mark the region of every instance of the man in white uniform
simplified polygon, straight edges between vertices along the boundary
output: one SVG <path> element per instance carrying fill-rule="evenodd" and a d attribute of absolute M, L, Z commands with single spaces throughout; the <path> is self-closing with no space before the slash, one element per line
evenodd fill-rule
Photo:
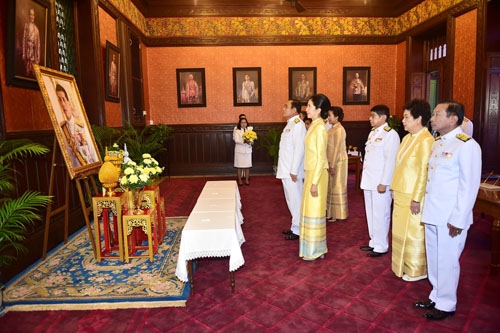
<path fill-rule="evenodd" d="M 442 320 L 455 313 L 457 298 L 457 290 L 460 272 L 460 265 L 459 260 L 465 244 L 468 230 L 473 221 L 473 215 L 472 211 L 481 181 L 481 149 L 477 142 L 463 132 L 460 126 L 464 118 L 464 106 L 460 103 L 453 101 L 439 103 L 436 107 L 431 122 L 432 129 L 440 134 L 436 139 L 433 145 L 428 165 L 428 178 L 422 216 L 422 221 L 425 225 L 425 239 L 429 281 L 433 288 L 427 300 L 415 302 L 414 307 L 431 310 L 423 316 L 429 320 Z"/>
<path fill-rule="evenodd" d="M 362 176 L 360 187 L 364 190 L 364 198 L 367 222 L 370 240 L 368 245 L 361 246 L 360 249 L 364 251 L 371 251 L 366 255 L 369 257 L 379 257 L 388 252 L 388 234 L 390 226 L 391 210 L 391 204 L 392 200 L 389 187 L 392 181 L 396 159 L 397 152 L 400 142 L 399 134 L 386 123 L 389 116 L 389 108 L 384 105 L 376 105 L 371 109 L 370 122 L 372 129 L 366 142 Z"/>
<path fill-rule="evenodd" d="M 305 125 L 299 115 L 301 108 L 301 103 L 296 100 L 289 100 L 283 107 L 283 117 L 287 120 L 287 124 L 282 133 L 280 141 L 278 162 L 276 178 L 281 179 L 287 204 L 292 217 L 291 228 L 283 231 L 286 240 L 298 240 L 300 233 L 299 228 L 304 172 L 304 140 L 306 133 Z"/>

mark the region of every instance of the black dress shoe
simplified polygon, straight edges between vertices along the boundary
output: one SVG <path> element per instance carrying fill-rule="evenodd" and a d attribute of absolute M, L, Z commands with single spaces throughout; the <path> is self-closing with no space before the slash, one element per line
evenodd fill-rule
<path fill-rule="evenodd" d="M 433 320 L 435 321 L 442 320 L 450 316 L 453 316 L 455 313 L 455 311 L 449 311 L 451 312 L 444 311 L 434 308 L 433 309 L 423 315 L 423 317 L 429 320 Z"/>
<path fill-rule="evenodd" d="M 388 253 L 386 252 L 383 253 L 372 251 L 368 253 L 367 256 L 370 257 L 374 258 L 375 257 L 379 257 Z"/>
<path fill-rule="evenodd" d="M 362 246 L 359 248 L 363 251 L 372 251 L 374 248 L 367 245 L 366 246 Z"/>
<path fill-rule="evenodd" d="M 283 229 L 282 234 L 287 235 L 293 234 L 292 230 L 284 230 Z"/>
<path fill-rule="evenodd" d="M 413 303 L 415 307 L 423 309 L 433 309 L 435 306 L 435 302 L 429 299 L 422 301 L 418 301 Z"/>
<path fill-rule="evenodd" d="M 291 233 L 293 234 L 286 235 L 285 238 L 287 240 L 298 240 L 300 237 L 298 235 Z"/>

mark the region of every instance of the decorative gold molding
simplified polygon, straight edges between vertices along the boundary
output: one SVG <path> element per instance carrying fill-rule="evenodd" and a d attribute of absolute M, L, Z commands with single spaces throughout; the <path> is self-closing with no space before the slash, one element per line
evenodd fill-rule
<path fill-rule="evenodd" d="M 341 10 L 333 10 L 322 11 L 319 17 L 293 15 L 283 16 L 283 9 L 259 9 L 251 10 L 244 16 L 239 17 L 231 16 L 225 16 L 222 9 L 202 9 L 206 17 L 189 17 L 189 13 L 184 13 L 185 17 L 147 18 L 137 9 L 131 1 L 117 0 L 101 0 L 101 4 L 106 4 L 115 8 L 141 32 L 145 45 L 150 46 L 246 45 L 349 44 L 363 44 L 372 43 L 381 44 L 396 43 L 402 40 L 403 35 L 423 23 L 449 11 L 464 11 L 477 5 L 481 0 L 426 0 L 405 13 L 398 17 L 346 17 Z M 260 16 L 251 16 L 253 11 Z M 221 16 L 214 17 L 216 13 Z"/>

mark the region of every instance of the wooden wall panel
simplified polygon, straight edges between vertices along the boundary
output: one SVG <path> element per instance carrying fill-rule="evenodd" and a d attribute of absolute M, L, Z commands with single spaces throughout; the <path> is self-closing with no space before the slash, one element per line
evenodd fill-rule
<path fill-rule="evenodd" d="M 200 126 L 196 125 L 172 125 L 174 132 L 174 136 L 168 144 L 168 154 L 160 157 L 160 163 L 168 166 L 171 176 L 216 175 L 228 175 L 236 173 L 233 166 L 234 152 L 234 143 L 232 138 L 233 124 Z M 364 144 L 370 130 L 370 125 L 368 121 L 361 121 L 357 122 L 344 122 L 343 124 L 346 129 L 348 145 L 357 146 L 360 151 L 364 152 Z M 261 140 L 257 140 L 254 146 L 252 174 L 271 174 L 273 161 L 261 147 Z M 259 136 L 264 135 L 269 129 L 274 128 L 282 129 L 286 125 L 283 123 L 255 123 L 254 128 Z"/>

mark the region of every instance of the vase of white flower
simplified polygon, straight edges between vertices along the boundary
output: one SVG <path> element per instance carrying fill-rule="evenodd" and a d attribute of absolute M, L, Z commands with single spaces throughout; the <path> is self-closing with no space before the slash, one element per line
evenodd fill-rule
<path fill-rule="evenodd" d="M 145 212 L 141 209 L 142 205 L 144 190 L 144 188 L 135 188 L 137 189 L 133 189 L 127 190 L 127 200 L 128 210 L 133 212 L 134 215 L 139 215 L 144 213 Z"/>
<path fill-rule="evenodd" d="M 120 179 L 120 185 L 124 188 L 128 190 L 127 196 L 128 200 L 128 206 L 129 210 L 133 210 L 135 214 L 141 214 L 144 212 L 140 209 L 142 202 L 142 195 L 144 191 L 144 187 L 152 184 L 152 180 L 141 165 L 137 165 L 134 161 L 129 161 L 129 162 L 122 164 L 123 175 Z"/>

